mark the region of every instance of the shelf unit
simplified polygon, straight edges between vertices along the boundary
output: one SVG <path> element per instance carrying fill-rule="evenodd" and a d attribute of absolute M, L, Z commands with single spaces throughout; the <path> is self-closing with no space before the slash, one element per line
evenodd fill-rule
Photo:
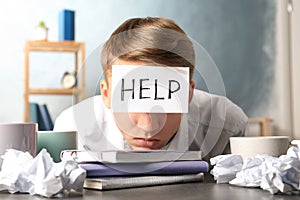
<path fill-rule="evenodd" d="M 30 113 L 29 96 L 32 95 L 74 95 L 76 104 L 80 99 L 85 99 L 85 71 L 84 67 L 85 53 L 85 44 L 81 42 L 69 41 L 27 41 L 25 47 L 24 72 L 24 101 L 25 107 L 24 105 L 25 110 L 24 115 L 24 122 L 28 122 Z M 79 83 L 75 87 L 70 89 L 60 88 L 32 88 L 29 86 L 30 74 L 30 52 L 55 52 L 70 53 L 74 53 L 74 70 L 78 75 L 78 69 L 80 65 L 80 74 L 81 74 Z"/>

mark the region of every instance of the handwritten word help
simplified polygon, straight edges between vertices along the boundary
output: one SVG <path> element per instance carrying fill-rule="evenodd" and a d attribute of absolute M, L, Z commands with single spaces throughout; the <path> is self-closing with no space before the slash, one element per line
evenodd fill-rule
<path fill-rule="evenodd" d="M 152 89 L 150 88 L 152 87 L 146 87 L 147 83 L 146 85 L 145 82 L 149 82 L 151 80 L 147 78 L 143 78 L 145 79 L 139 79 L 139 99 L 148 99 L 152 98 L 149 96 L 145 96 L 143 95 L 143 91 Z M 133 79 L 131 80 L 132 84 L 132 88 L 126 89 L 124 87 L 125 83 L 125 79 L 123 78 L 122 77 L 121 94 L 121 101 L 124 101 L 124 93 L 129 91 L 130 92 L 133 100 L 135 97 L 135 79 Z M 180 84 L 178 81 L 174 80 L 169 80 L 168 89 L 169 90 L 168 93 L 167 98 L 170 99 L 172 98 L 172 93 L 176 92 L 180 90 Z M 155 79 L 154 82 L 154 100 L 163 100 L 166 98 L 162 97 L 158 97 L 158 79 Z M 172 85 L 175 83 L 176 85 L 176 89 L 172 89 Z"/>
<path fill-rule="evenodd" d="M 187 67 L 150 66 L 124 65 L 112 65 L 112 106 L 113 112 L 137 112 L 160 113 L 184 113 L 188 112 L 189 84 L 189 68 Z"/>

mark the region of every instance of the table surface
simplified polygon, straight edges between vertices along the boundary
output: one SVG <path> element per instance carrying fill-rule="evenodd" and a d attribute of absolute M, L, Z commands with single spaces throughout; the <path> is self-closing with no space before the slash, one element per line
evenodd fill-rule
<path fill-rule="evenodd" d="M 202 183 L 193 183 L 177 184 L 158 186 L 113 190 L 108 191 L 84 190 L 82 194 L 72 193 L 65 197 L 66 199 L 79 200 L 94 200 L 98 199 L 105 200 L 141 200 L 139 199 L 148 200 L 156 200 L 160 199 L 167 200 L 172 199 L 197 200 L 206 199 L 204 200 L 213 199 L 228 199 L 233 200 L 237 199 L 258 200 L 262 199 L 264 200 L 271 199 L 286 200 L 299 199 L 299 195 L 283 195 L 281 194 L 273 195 L 269 192 L 258 188 L 247 188 L 234 186 L 227 184 L 217 184 L 210 180 L 208 181 L 206 180 Z M 28 194 L 10 194 L 6 192 L 2 191 L 0 194 L 0 200 L 36 200 L 47 199 L 40 196 L 34 195 L 32 196 Z"/>

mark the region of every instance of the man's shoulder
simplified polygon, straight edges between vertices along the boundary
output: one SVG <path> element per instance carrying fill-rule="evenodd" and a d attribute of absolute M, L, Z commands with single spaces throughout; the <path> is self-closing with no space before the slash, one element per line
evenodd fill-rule
<path fill-rule="evenodd" d="M 218 108 L 218 109 L 223 106 L 232 105 L 237 105 L 235 104 L 229 99 L 225 96 L 218 95 L 209 93 L 209 92 L 204 91 L 196 89 L 195 88 L 193 98 L 191 103 L 192 103 L 191 105 L 198 107 L 201 109 L 206 110 L 210 110 L 214 108 Z"/>
<path fill-rule="evenodd" d="M 199 122 L 203 124 L 208 126 L 212 124 L 216 121 L 224 121 L 224 128 L 231 129 L 238 129 L 242 128 L 247 124 L 248 118 L 240 107 L 225 96 L 211 94 L 207 92 L 195 89 L 193 98 L 189 108 L 193 116 L 194 115 L 199 115 Z"/>
<path fill-rule="evenodd" d="M 227 107 L 229 106 L 233 106 L 240 109 L 240 107 L 229 99 L 228 97 L 214 94 L 212 94 L 208 92 L 196 89 L 195 88 L 192 102 L 193 104 L 197 106 L 207 108 L 211 108 L 212 106 L 216 106 L 218 107 L 223 106 Z"/>
<path fill-rule="evenodd" d="M 200 97 L 203 100 L 207 101 L 218 100 L 222 101 L 224 100 L 228 101 L 228 100 L 230 101 L 226 96 L 213 94 L 202 90 L 196 89 L 194 89 L 194 94 L 193 98 L 199 99 Z"/>
<path fill-rule="evenodd" d="M 99 113 L 105 114 L 104 113 L 104 109 L 105 111 L 104 105 L 102 101 L 102 97 L 99 95 L 96 96 L 90 97 L 86 99 L 85 99 L 78 103 L 73 105 L 62 111 L 58 117 L 56 118 L 54 126 L 54 130 L 63 129 L 61 128 L 65 129 L 67 125 L 69 129 L 75 127 L 78 122 L 81 122 L 92 121 L 91 118 L 93 117 L 98 118 Z"/>

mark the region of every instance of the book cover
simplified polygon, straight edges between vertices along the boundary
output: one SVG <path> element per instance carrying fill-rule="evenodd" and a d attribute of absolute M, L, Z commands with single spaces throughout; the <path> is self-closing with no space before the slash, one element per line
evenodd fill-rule
<path fill-rule="evenodd" d="M 74 40 L 75 38 L 75 12 L 71 10 L 61 10 L 59 14 L 59 40 L 63 41 L 66 40 Z"/>
<path fill-rule="evenodd" d="M 150 175 L 173 175 L 194 174 L 204 172 L 209 172 L 209 164 L 205 161 L 176 161 L 174 162 L 165 162 L 143 163 L 106 163 L 106 164 L 98 162 L 92 163 L 83 163 L 79 164 L 81 168 L 85 169 L 87 173 L 87 177 L 102 177 L 123 176 L 127 176 Z"/>
<path fill-rule="evenodd" d="M 46 104 L 43 104 L 38 106 L 39 110 L 39 120 L 38 118 L 39 124 L 39 130 L 44 131 L 49 130 L 53 130 L 53 122 L 52 120 Z"/>
<path fill-rule="evenodd" d="M 203 173 L 199 173 L 197 174 L 174 175 L 166 176 L 149 176 L 127 177 L 119 177 L 97 178 L 88 178 L 84 181 L 84 185 L 83 187 L 87 189 L 106 190 L 116 189 L 131 188 L 136 187 L 153 186 L 158 185 L 186 183 L 189 182 L 201 182 L 205 179 Z"/>
<path fill-rule="evenodd" d="M 167 161 L 188 160 L 202 160 L 201 151 L 188 151 L 184 152 L 180 151 L 160 150 L 135 151 L 95 151 L 73 150 L 66 150 L 61 152 L 61 160 L 68 160 L 72 159 L 78 162 L 92 162 L 115 163 L 133 163 L 156 162 Z"/>
<path fill-rule="evenodd" d="M 38 123 L 38 114 L 39 116 L 38 104 L 33 102 L 30 102 L 30 113 L 29 115 L 30 119 L 29 117 L 30 122 Z"/>

